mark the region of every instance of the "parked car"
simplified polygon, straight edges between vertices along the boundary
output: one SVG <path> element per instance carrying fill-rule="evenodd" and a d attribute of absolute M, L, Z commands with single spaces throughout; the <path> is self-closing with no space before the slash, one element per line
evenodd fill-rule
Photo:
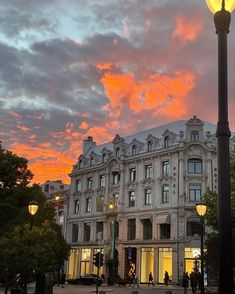
<path fill-rule="evenodd" d="M 103 279 L 98 276 L 99 275 L 93 274 L 84 274 L 77 278 L 73 279 L 69 279 L 67 280 L 68 284 L 79 285 L 79 284 L 86 285 L 96 284 L 101 285 L 103 283 Z"/>

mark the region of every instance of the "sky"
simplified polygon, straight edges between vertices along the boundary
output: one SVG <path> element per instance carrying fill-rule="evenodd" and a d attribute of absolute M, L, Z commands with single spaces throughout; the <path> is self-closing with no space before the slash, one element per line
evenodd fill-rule
<path fill-rule="evenodd" d="M 91 135 L 98 145 L 113 140 L 116 134 L 124 136 L 182 119 L 189 120 L 194 114 L 203 120 L 216 124 L 217 120 L 217 38 L 213 21 L 213 15 L 208 9 L 204 0 L 52 0 L 0 0 L 0 139 L 3 147 L 29 160 L 29 169 L 35 174 L 33 182 L 42 183 L 47 180 L 62 180 L 66 183 L 70 182 L 69 174 L 82 151 L 83 140 Z M 235 131 L 235 60 L 234 56 L 235 38 L 235 12 L 232 17 L 228 39 L 229 81 L 229 120 L 231 129 Z"/>

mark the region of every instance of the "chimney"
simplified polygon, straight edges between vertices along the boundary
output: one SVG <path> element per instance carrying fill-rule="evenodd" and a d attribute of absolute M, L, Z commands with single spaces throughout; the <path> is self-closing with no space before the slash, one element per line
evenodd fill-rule
<path fill-rule="evenodd" d="M 83 142 L 83 155 L 86 156 L 87 152 L 94 146 L 96 146 L 96 142 L 93 142 L 93 138 L 92 136 L 88 136 L 87 139 L 86 138 Z"/>

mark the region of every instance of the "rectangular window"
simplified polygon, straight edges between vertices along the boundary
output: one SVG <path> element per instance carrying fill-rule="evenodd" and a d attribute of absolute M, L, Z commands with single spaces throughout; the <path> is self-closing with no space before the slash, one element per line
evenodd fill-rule
<path fill-rule="evenodd" d="M 113 172 L 112 175 L 113 180 L 113 184 L 119 184 L 120 180 L 120 173 L 118 172 Z"/>
<path fill-rule="evenodd" d="M 135 181 L 136 179 L 136 168 L 131 168 L 129 171 L 129 180 L 131 181 Z"/>
<path fill-rule="evenodd" d="M 146 165 L 145 168 L 145 178 L 152 178 L 153 176 L 153 171 L 152 164 L 148 164 L 150 165 Z"/>
<path fill-rule="evenodd" d="M 143 283 L 148 283 L 149 281 L 149 274 L 151 271 L 154 277 L 154 248 L 149 247 L 147 248 L 143 248 L 142 246 L 141 251 L 141 261 L 140 282 Z M 147 290 L 146 293 L 148 292 Z M 152 292 L 151 290 L 150 293 Z"/>
<path fill-rule="evenodd" d="M 199 141 L 199 135 L 198 131 L 192 131 L 191 134 L 191 141 Z"/>
<path fill-rule="evenodd" d="M 78 214 L 79 212 L 79 200 L 75 200 L 74 203 L 74 214 Z"/>
<path fill-rule="evenodd" d="M 148 240 L 152 239 L 152 224 L 150 220 L 151 219 L 144 219 L 143 221 L 142 219 L 143 227 L 143 238 L 144 240 Z"/>
<path fill-rule="evenodd" d="M 162 175 L 169 176 L 170 174 L 170 165 L 169 161 L 165 161 L 163 162 L 162 163 Z"/>
<path fill-rule="evenodd" d="M 78 240 L 78 225 L 77 224 L 73 224 L 72 227 L 72 242 L 77 242 Z"/>
<path fill-rule="evenodd" d="M 103 240 L 103 222 L 96 222 L 96 237 L 97 241 L 99 241 Z"/>
<path fill-rule="evenodd" d="M 105 187 L 105 175 L 100 175 L 100 187 Z"/>
<path fill-rule="evenodd" d="M 97 197 L 96 200 L 96 212 L 103 212 L 104 204 L 104 198 L 102 195 L 101 197 Z"/>
<path fill-rule="evenodd" d="M 145 205 L 151 205 L 152 203 L 152 193 L 151 189 L 145 189 L 144 202 Z"/>
<path fill-rule="evenodd" d="M 164 185 L 162 188 L 162 203 L 168 203 L 169 201 L 169 186 L 168 185 Z"/>
<path fill-rule="evenodd" d="M 170 239 L 170 224 L 160 224 L 160 239 Z"/>
<path fill-rule="evenodd" d="M 89 177 L 87 180 L 87 188 L 90 189 L 92 188 L 92 177 Z"/>
<path fill-rule="evenodd" d="M 165 271 L 167 271 L 169 275 L 170 279 L 172 276 L 172 248 L 168 248 L 166 247 L 164 248 L 159 248 L 159 252 L 158 261 L 159 259 L 158 268 L 158 283 L 164 283 Z"/>
<path fill-rule="evenodd" d="M 90 241 L 90 225 L 86 223 L 84 225 L 84 242 L 86 242 Z"/>
<path fill-rule="evenodd" d="M 86 201 L 86 212 L 91 212 L 91 198 L 87 198 Z"/>
<path fill-rule="evenodd" d="M 134 219 L 128 219 L 128 228 L 127 239 L 130 240 L 135 240 L 136 236 L 136 220 Z"/>
<path fill-rule="evenodd" d="M 80 192 L 81 190 L 81 179 L 78 179 L 76 182 L 76 191 Z"/>
<path fill-rule="evenodd" d="M 119 198 L 119 194 L 118 193 L 114 193 L 113 195 L 113 199 L 116 206 L 117 208 L 118 206 Z"/>
<path fill-rule="evenodd" d="M 201 174 L 202 172 L 202 163 L 201 159 L 189 159 L 188 162 L 188 173 L 195 174 Z"/>
<path fill-rule="evenodd" d="M 201 188 L 201 184 L 196 184 L 190 183 L 189 186 L 189 201 L 194 202 L 200 202 L 201 200 L 201 195 L 202 193 Z"/>
<path fill-rule="evenodd" d="M 135 205 L 136 198 L 135 191 L 130 191 L 129 194 L 129 207 L 134 207 Z"/>

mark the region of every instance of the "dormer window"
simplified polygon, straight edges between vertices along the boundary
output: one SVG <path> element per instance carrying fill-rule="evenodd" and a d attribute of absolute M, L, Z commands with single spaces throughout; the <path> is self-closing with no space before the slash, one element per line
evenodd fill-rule
<path fill-rule="evenodd" d="M 192 131 L 191 134 L 191 141 L 199 141 L 199 135 L 198 131 Z"/>
<path fill-rule="evenodd" d="M 102 155 L 102 161 L 104 164 L 106 155 L 104 152 Z"/>
<path fill-rule="evenodd" d="M 114 153 L 116 153 L 116 157 L 119 157 L 120 155 L 120 148 L 118 148 L 120 147 L 116 148 L 116 152 Z"/>
<path fill-rule="evenodd" d="M 170 139 L 169 136 L 166 136 L 164 139 L 164 145 L 165 149 L 167 147 L 169 147 L 169 143 Z"/>
<path fill-rule="evenodd" d="M 83 167 L 83 163 L 82 160 L 79 160 L 79 162 L 78 167 L 81 168 Z"/>
<path fill-rule="evenodd" d="M 132 147 L 132 156 L 136 155 L 137 153 L 137 147 L 138 146 L 134 145 Z"/>
<path fill-rule="evenodd" d="M 93 155 L 90 159 L 90 165 L 93 165 L 94 163 L 94 159 Z"/>
<path fill-rule="evenodd" d="M 147 146 L 148 152 L 152 151 L 153 149 L 153 142 L 152 141 L 148 141 Z"/>

